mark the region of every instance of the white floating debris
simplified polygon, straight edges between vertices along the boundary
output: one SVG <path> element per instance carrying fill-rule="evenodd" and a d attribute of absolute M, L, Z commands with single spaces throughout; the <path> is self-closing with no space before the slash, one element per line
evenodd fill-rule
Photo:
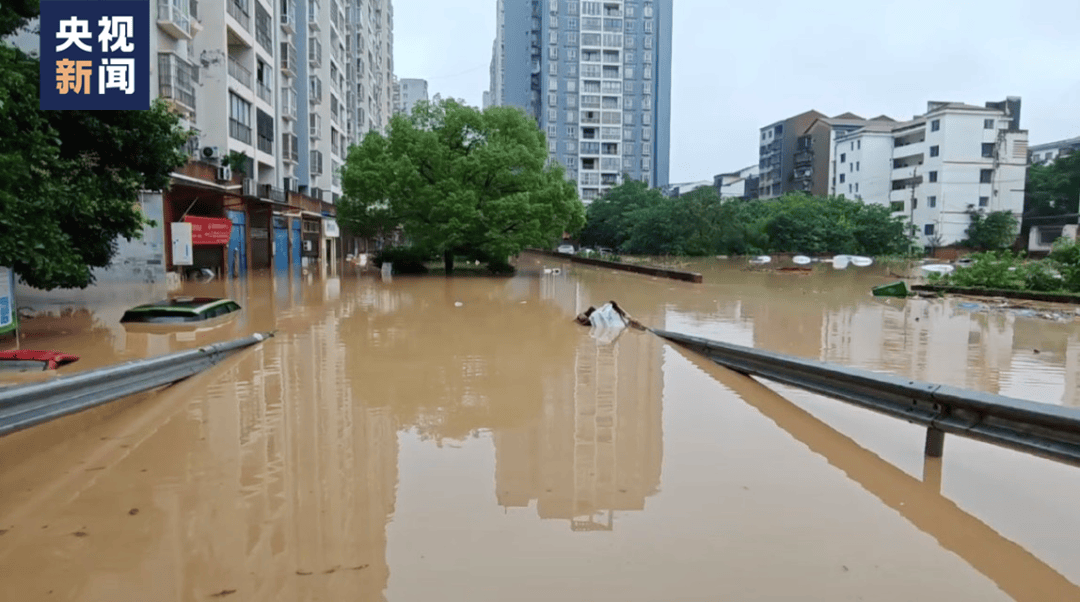
<path fill-rule="evenodd" d="M 454 303 L 455 307 L 462 307 L 463 305 L 463 303 L 459 301 Z"/>
<path fill-rule="evenodd" d="M 851 261 L 851 257 L 847 255 L 838 255 L 832 258 L 832 264 L 833 268 L 839 270 L 846 269 Z"/>
<path fill-rule="evenodd" d="M 793 262 L 798 265 L 805 265 L 809 264 L 813 261 L 810 257 L 803 255 L 797 255 L 792 258 Z"/>
<path fill-rule="evenodd" d="M 758 256 L 751 259 L 749 261 L 751 264 L 758 265 L 770 263 L 772 260 L 771 256 L 765 255 L 761 255 L 763 256 Z"/>
<path fill-rule="evenodd" d="M 954 266 L 947 264 L 932 264 L 930 265 L 925 265 L 921 266 L 921 269 L 926 272 L 930 272 L 942 274 L 948 274 L 954 271 Z"/>
<path fill-rule="evenodd" d="M 865 267 L 869 266 L 873 264 L 873 259 L 869 257 L 861 256 L 850 256 L 850 261 L 852 265 L 859 267 Z"/>

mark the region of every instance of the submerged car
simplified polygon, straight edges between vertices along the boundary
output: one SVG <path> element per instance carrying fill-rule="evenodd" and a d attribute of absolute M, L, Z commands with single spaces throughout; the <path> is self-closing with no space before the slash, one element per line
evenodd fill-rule
<path fill-rule="evenodd" d="M 557 252 L 567 254 L 574 254 L 575 250 L 573 245 L 565 244 L 561 245 L 557 248 Z"/>
<path fill-rule="evenodd" d="M 242 307 L 231 299 L 206 297 L 177 297 L 158 302 L 138 306 L 126 311 L 119 322 L 126 324 L 185 325 L 199 323 L 238 312 Z"/>

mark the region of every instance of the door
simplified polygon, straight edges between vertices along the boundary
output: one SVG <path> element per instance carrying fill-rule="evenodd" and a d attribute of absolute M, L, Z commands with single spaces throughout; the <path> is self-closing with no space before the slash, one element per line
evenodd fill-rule
<path fill-rule="evenodd" d="M 289 240 L 288 219 L 284 217 L 274 216 L 273 222 L 274 258 L 273 262 L 275 272 L 287 272 L 289 263 Z"/>
<path fill-rule="evenodd" d="M 301 219 L 293 219 L 291 222 L 292 235 L 291 239 L 292 247 L 291 259 L 293 267 L 295 273 L 299 274 L 301 269 L 301 250 L 302 246 L 301 235 Z"/>
<path fill-rule="evenodd" d="M 247 255 L 245 230 L 246 226 L 246 214 L 241 211 L 227 211 L 227 216 L 232 223 L 232 231 L 228 246 L 228 254 L 226 260 L 228 275 L 233 278 L 246 275 L 247 267 Z"/>

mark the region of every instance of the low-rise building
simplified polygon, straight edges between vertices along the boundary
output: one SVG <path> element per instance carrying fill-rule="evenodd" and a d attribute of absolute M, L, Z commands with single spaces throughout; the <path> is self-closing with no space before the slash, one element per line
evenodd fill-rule
<path fill-rule="evenodd" d="M 915 227 L 917 244 L 928 247 L 952 246 L 965 239 L 972 212 L 1010 211 L 1019 219 L 1023 211 L 1026 167 L 1028 154 L 1027 131 L 1019 128 L 1020 98 L 1010 97 L 1004 102 L 989 102 L 983 107 L 951 102 L 929 102 L 926 113 L 903 123 L 875 123 L 838 137 L 833 148 L 835 178 L 830 181 L 831 193 L 889 206 L 898 214 L 906 216 Z"/>
<path fill-rule="evenodd" d="M 747 199 L 757 197 L 757 185 L 760 169 L 758 165 L 753 165 L 734 172 L 719 174 L 714 176 L 713 184 L 721 198 L 738 198 Z"/>
<path fill-rule="evenodd" d="M 1058 158 L 1080 150 L 1080 137 L 1067 139 L 1038 145 L 1029 146 L 1029 165 L 1051 163 Z"/>

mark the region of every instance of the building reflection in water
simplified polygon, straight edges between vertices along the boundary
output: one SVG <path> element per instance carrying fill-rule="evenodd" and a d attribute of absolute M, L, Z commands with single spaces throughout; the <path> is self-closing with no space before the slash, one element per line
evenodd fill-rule
<path fill-rule="evenodd" d="M 543 382 L 543 409 L 538 420 L 524 427 L 493 430 L 496 458 L 496 498 L 502 507 L 527 507 L 535 500 L 538 515 L 544 519 L 568 520 L 573 531 L 613 530 L 615 511 L 639 511 L 645 508 L 645 499 L 659 490 L 662 453 L 662 343 L 652 335 L 626 331 L 613 343 L 601 344 L 581 329 L 574 348 L 572 366 Z M 540 281 L 540 299 L 555 303 L 567 317 L 596 302 L 588 299 L 588 289 L 580 280 L 557 276 L 544 276 Z M 637 317 L 660 327 L 648 313 Z"/>

